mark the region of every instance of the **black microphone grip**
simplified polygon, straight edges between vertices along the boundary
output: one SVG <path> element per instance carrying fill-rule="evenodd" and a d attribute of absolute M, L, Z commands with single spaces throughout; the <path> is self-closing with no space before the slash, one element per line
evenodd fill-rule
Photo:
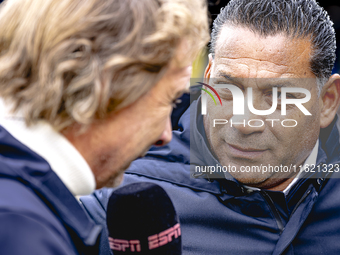
<path fill-rule="evenodd" d="M 164 255 L 178 255 L 182 254 L 180 222 L 170 198 L 162 187 L 158 185 L 148 182 L 140 182 L 127 185 L 117 189 L 112 194 L 109 200 L 107 210 L 107 223 L 109 234 L 110 247 L 115 255 L 124 254 L 122 255 L 133 254 Z"/>

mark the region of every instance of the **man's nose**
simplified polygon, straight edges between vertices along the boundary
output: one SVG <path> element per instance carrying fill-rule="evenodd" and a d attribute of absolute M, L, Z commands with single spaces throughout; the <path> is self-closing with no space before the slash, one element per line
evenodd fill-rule
<path fill-rule="evenodd" d="M 167 120 L 167 122 L 164 130 L 159 139 L 154 145 L 157 146 L 163 146 L 167 144 L 171 141 L 172 137 L 172 127 L 170 117 Z"/>
<path fill-rule="evenodd" d="M 245 105 L 244 109 L 244 115 L 234 115 L 229 121 L 233 128 L 237 129 L 237 130 L 243 134 L 248 135 L 253 133 L 257 133 L 262 132 L 265 130 L 265 122 L 263 118 L 263 116 L 260 116 L 255 114 L 250 111 L 247 105 Z"/>

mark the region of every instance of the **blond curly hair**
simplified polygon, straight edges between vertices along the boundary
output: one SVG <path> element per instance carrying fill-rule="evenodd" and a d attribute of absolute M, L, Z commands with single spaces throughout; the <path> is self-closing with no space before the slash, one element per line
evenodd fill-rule
<path fill-rule="evenodd" d="M 185 57 L 189 58 L 196 54 L 209 40 L 207 8 L 204 0 L 51 0 L 9 0 L 0 5 L 0 96 L 14 105 L 14 109 L 22 111 L 28 125 L 42 119 L 47 121 L 57 130 L 61 130 L 76 122 L 86 126 L 96 119 L 104 119 L 109 113 L 128 106 L 152 88 L 163 75 L 172 59 L 179 44 L 185 39 L 190 43 L 191 49 Z"/>

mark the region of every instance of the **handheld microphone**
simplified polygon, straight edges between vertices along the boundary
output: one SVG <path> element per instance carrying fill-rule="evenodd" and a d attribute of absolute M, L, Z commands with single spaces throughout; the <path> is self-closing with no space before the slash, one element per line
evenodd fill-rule
<path fill-rule="evenodd" d="M 182 250 L 181 243 L 181 232 L 179 220 L 172 203 L 169 197 L 163 188 L 155 184 L 147 182 L 139 182 L 130 184 L 117 189 L 112 194 L 109 200 L 107 210 L 107 223 L 109 234 L 110 247 L 115 255 L 123 254 L 124 255 L 130 254 L 167 255 L 180 255 Z"/>

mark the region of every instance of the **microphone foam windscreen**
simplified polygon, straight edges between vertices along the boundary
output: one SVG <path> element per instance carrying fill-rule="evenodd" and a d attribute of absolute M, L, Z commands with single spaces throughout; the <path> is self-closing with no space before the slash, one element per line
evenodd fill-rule
<path fill-rule="evenodd" d="M 107 223 L 109 234 L 110 247 L 114 254 L 141 254 L 174 255 L 181 254 L 181 231 L 178 217 L 176 213 L 173 205 L 169 197 L 163 188 L 155 184 L 146 182 L 140 182 L 127 185 L 119 188 L 113 192 L 109 200 L 107 210 Z"/>

